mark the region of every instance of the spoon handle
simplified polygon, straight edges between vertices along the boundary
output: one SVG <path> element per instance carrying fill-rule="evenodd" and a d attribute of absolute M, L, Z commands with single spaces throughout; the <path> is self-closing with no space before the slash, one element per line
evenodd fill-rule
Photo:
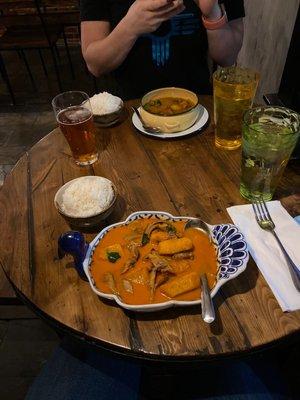
<path fill-rule="evenodd" d="M 132 111 L 135 112 L 143 127 L 146 131 L 149 131 L 149 127 L 146 125 L 145 124 L 141 116 L 139 111 L 136 107 L 132 106 L 131 107 Z"/>
<path fill-rule="evenodd" d="M 208 323 L 212 323 L 215 319 L 215 313 L 213 304 L 208 285 L 207 278 L 206 274 L 202 274 L 200 278 L 201 284 L 201 297 L 202 313 L 202 317 L 204 321 Z"/>
<path fill-rule="evenodd" d="M 143 124 L 143 121 L 140 114 L 138 109 L 136 107 L 132 106 L 131 105 L 131 109 L 134 110 L 132 111 L 136 113 L 142 124 Z"/>

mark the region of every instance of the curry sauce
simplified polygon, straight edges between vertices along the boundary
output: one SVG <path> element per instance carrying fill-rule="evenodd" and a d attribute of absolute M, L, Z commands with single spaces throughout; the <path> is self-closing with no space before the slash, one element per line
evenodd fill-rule
<path fill-rule="evenodd" d="M 191 100 L 183 98 L 177 97 L 162 97 L 155 99 L 151 100 L 143 105 L 144 109 L 150 113 L 165 116 L 177 115 L 188 111 L 194 107 L 195 105 Z"/>
<path fill-rule="evenodd" d="M 217 258 L 214 246 L 210 242 L 208 237 L 203 233 L 194 229 L 184 230 L 185 221 L 164 221 L 154 218 L 140 219 L 112 229 L 104 236 L 96 247 L 91 261 L 91 273 L 98 289 L 105 293 L 113 293 L 120 297 L 123 302 L 128 304 L 137 305 L 164 302 L 171 299 L 188 301 L 200 299 L 200 275 L 206 271 L 210 287 L 214 286 L 217 273 Z"/>

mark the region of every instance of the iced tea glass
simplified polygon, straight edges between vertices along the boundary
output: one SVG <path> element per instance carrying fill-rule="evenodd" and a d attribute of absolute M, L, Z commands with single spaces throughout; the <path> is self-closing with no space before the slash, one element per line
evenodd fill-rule
<path fill-rule="evenodd" d="M 215 133 L 215 145 L 220 148 L 231 150 L 238 148 L 241 144 L 242 130 L 242 120 L 243 114 L 247 109 L 251 108 L 256 91 L 259 79 L 259 74 L 251 69 L 233 66 L 231 67 L 220 67 L 213 73 L 213 78 L 214 111 Z"/>
<path fill-rule="evenodd" d="M 296 112 L 283 107 L 257 107 L 245 112 L 243 120 L 242 159 L 241 167 L 242 171 L 241 177 L 240 192 L 243 197 L 251 201 L 262 197 L 266 201 L 271 200 L 281 178 L 287 163 L 299 137 L 300 129 L 300 116 Z"/>
<path fill-rule="evenodd" d="M 76 164 L 81 165 L 88 165 L 94 163 L 98 158 L 98 154 L 95 135 L 95 126 L 93 120 L 93 115 L 90 102 L 89 97 L 86 93 L 79 91 L 69 91 L 57 95 L 52 101 L 52 106 L 59 126 L 69 145 Z"/>

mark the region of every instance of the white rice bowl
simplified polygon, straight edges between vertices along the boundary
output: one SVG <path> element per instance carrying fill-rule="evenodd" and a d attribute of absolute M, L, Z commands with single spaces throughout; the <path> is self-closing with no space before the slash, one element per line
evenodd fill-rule
<path fill-rule="evenodd" d="M 107 92 L 101 92 L 103 93 L 96 94 L 90 98 L 91 107 L 94 115 L 99 116 L 101 116 L 118 112 L 123 106 L 123 102 L 122 99 Z"/>
<path fill-rule="evenodd" d="M 59 189 L 55 196 L 54 202 L 60 211 L 66 216 L 74 218 L 84 218 L 94 216 L 103 212 L 108 209 L 114 200 L 115 196 L 115 189 L 113 183 L 109 180 L 103 177 L 93 176 L 87 176 L 83 177 L 77 178 L 68 182 Z"/>

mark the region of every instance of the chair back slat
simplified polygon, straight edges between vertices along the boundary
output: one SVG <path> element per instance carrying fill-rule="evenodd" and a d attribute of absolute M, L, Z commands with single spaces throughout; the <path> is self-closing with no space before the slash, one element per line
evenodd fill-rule
<path fill-rule="evenodd" d="M 50 37 L 48 31 L 49 26 L 51 23 L 51 21 L 47 19 L 47 14 L 41 0 L 11 0 L 7 1 L 0 0 L 0 25 L 4 26 L 7 29 L 19 29 L 20 27 L 27 28 L 37 27 L 41 28 L 45 35 L 50 44 Z"/>
<path fill-rule="evenodd" d="M 33 26 L 41 26 L 41 22 L 40 18 L 36 15 L 11 15 L 9 16 L 0 16 L 0 25 L 4 25 L 7 28 L 22 26 L 28 26 L 26 27 Z"/>

